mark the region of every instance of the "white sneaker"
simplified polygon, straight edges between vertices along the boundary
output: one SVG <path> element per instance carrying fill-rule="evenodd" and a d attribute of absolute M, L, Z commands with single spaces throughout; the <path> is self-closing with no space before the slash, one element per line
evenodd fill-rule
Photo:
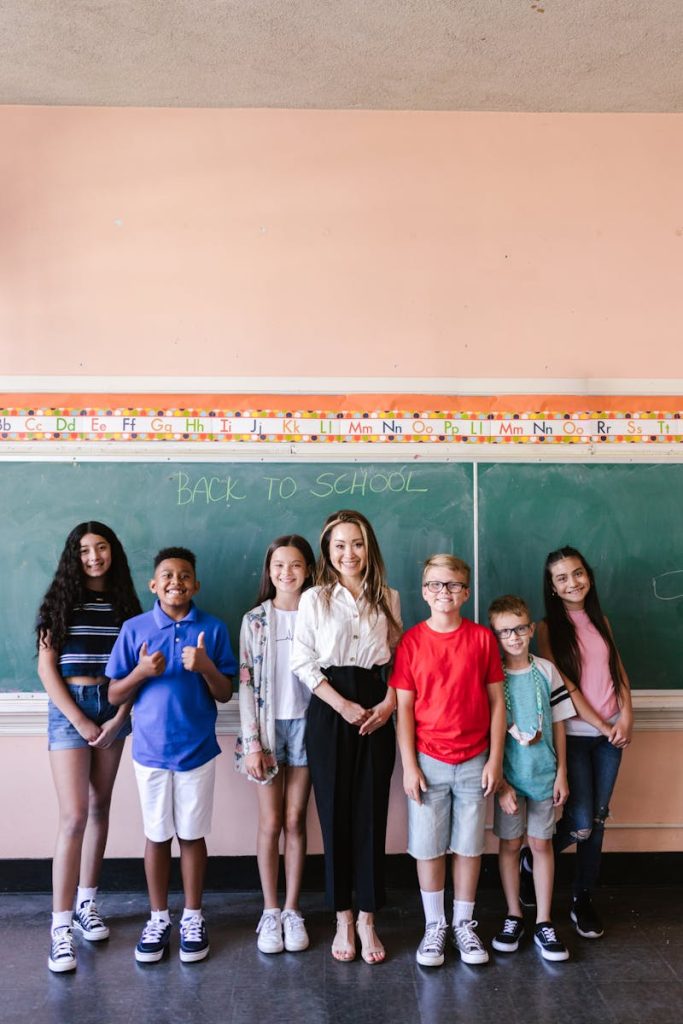
<path fill-rule="evenodd" d="M 257 947 L 262 953 L 273 954 L 282 952 L 284 948 L 281 914 L 271 911 L 264 911 L 256 930 L 258 934 Z"/>
<path fill-rule="evenodd" d="M 296 952 L 305 950 L 309 945 L 309 937 L 304 922 L 304 918 L 299 912 L 292 910 L 286 910 L 282 912 L 281 919 L 284 936 L 284 947 L 287 951 Z"/>
<path fill-rule="evenodd" d="M 480 964 L 487 963 L 489 959 L 489 954 L 475 930 L 478 924 L 476 920 L 462 921 L 457 925 L 453 924 L 453 944 L 458 951 L 463 962 L 470 964 Z"/>
<path fill-rule="evenodd" d="M 48 962 L 48 966 L 51 971 L 59 973 L 74 970 L 77 964 L 73 943 L 72 928 L 67 925 L 56 928 L 51 934 L 51 947 Z"/>
<path fill-rule="evenodd" d="M 91 941 L 100 941 L 109 938 L 109 929 L 98 911 L 96 904 L 94 900 L 86 900 L 77 908 L 74 918 L 74 927 L 80 932 L 84 939 Z"/>
<path fill-rule="evenodd" d="M 433 967 L 440 966 L 444 963 L 445 955 L 445 948 L 448 929 L 446 922 L 442 921 L 427 923 L 424 935 L 416 952 L 416 960 L 419 965 Z"/>

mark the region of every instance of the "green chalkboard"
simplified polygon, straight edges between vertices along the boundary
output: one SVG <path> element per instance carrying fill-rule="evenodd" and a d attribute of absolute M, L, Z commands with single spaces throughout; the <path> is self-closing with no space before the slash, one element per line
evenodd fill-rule
<path fill-rule="evenodd" d="M 650 689 L 683 687 L 683 528 L 683 464 L 562 464 L 496 464 L 477 466 L 481 617 L 484 622 L 490 599 L 507 592 L 521 593 L 530 602 L 535 618 L 542 617 L 542 568 L 548 552 L 567 544 L 579 548 L 594 568 L 602 606 L 610 621 L 633 687 Z"/>
<path fill-rule="evenodd" d="M 123 541 L 144 609 L 152 606 L 152 596 L 147 589 L 153 555 L 164 545 L 181 544 L 194 549 L 198 557 L 199 605 L 227 621 L 235 648 L 242 614 L 253 605 L 266 546 L 279 534 L 299 532 L 308 538 L 316 552 L 321 525 L 328 514 L 343 507 L 357 508 L 373 521 L 387 565 L 390 583 L 400 590 L 405 623 L 412 624 L 424 615 L 419 582 L 422 560 L 436 550 L 456 551 L 471 563 L 473 555 L 473 472 L 472 465 L 331 463 L 216 463 L 110 463 L 3 463 L 0 467 L 0 499 L 3 517 L 0 546 L 4 580 L 3 627 L 0 639 L 0 690 L 11 691 L 39 690 L 34 652 L 33 629 L 37 607 L 52 577 L 67 533 L 79 522 L 95 518 L 110 525 Z"/>

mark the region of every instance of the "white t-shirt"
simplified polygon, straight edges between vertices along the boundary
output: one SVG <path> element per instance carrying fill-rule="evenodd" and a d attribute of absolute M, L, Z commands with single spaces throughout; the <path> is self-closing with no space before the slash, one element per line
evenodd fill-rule
<path fill-rule="evenodd" d="M 309 689 L 301 683 L 291 670 L 290 661 L 297 611 L 281 610 L 273 607 L 273 631 L 271 635 L 271 644 L 274 640 L 274 676 L 273 680 L 274 716 L 275 720 L 303 718 L 306 713 L 311 694 Z"/>

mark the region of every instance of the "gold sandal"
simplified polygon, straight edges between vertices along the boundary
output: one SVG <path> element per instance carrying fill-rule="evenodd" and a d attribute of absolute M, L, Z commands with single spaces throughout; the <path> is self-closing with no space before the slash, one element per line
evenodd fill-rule
<path fill-rule="evenodd" d="M 355 933 L 354 935 L 353 918 L 341 918 L 338 913 L 337 918 L 336 933 L 332 944 L 331 951 L 333 958 L 340 962 L 350 962 L 354 960 L 356 956 Z"/>
<path fill-rule="evenodd" d="M 375 928 L 374 922 L 370 923 L 366 921 L 361 922 L 360 917 L 356 923 L 356 927 L 361 943 L 361 955 L 363 960 L 370 965 L 374 965 L 384 962 L 386 955 L 385 949 L 378 937 Z"/>

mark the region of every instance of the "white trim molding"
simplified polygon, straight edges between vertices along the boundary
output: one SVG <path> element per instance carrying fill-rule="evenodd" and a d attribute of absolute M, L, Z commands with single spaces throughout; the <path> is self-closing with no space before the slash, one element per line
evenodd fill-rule
<path fill-rule="evenodd" d="M 43 692 L 14 692 L 0 694 L 0 737 L 7 736 L 23 737 L 45 735 L 47 731 L 47 695 Z M 635 730 L 648 731 L 666 732 L 683 730 L 683 691 L 662 689 L 658 690 L 634 690 L 632 695 L 634 708 Z M 239 731 L 239 706 L 235 695 L 228 704 L 218 705 L 217 735 L 237 735 Z"/>

